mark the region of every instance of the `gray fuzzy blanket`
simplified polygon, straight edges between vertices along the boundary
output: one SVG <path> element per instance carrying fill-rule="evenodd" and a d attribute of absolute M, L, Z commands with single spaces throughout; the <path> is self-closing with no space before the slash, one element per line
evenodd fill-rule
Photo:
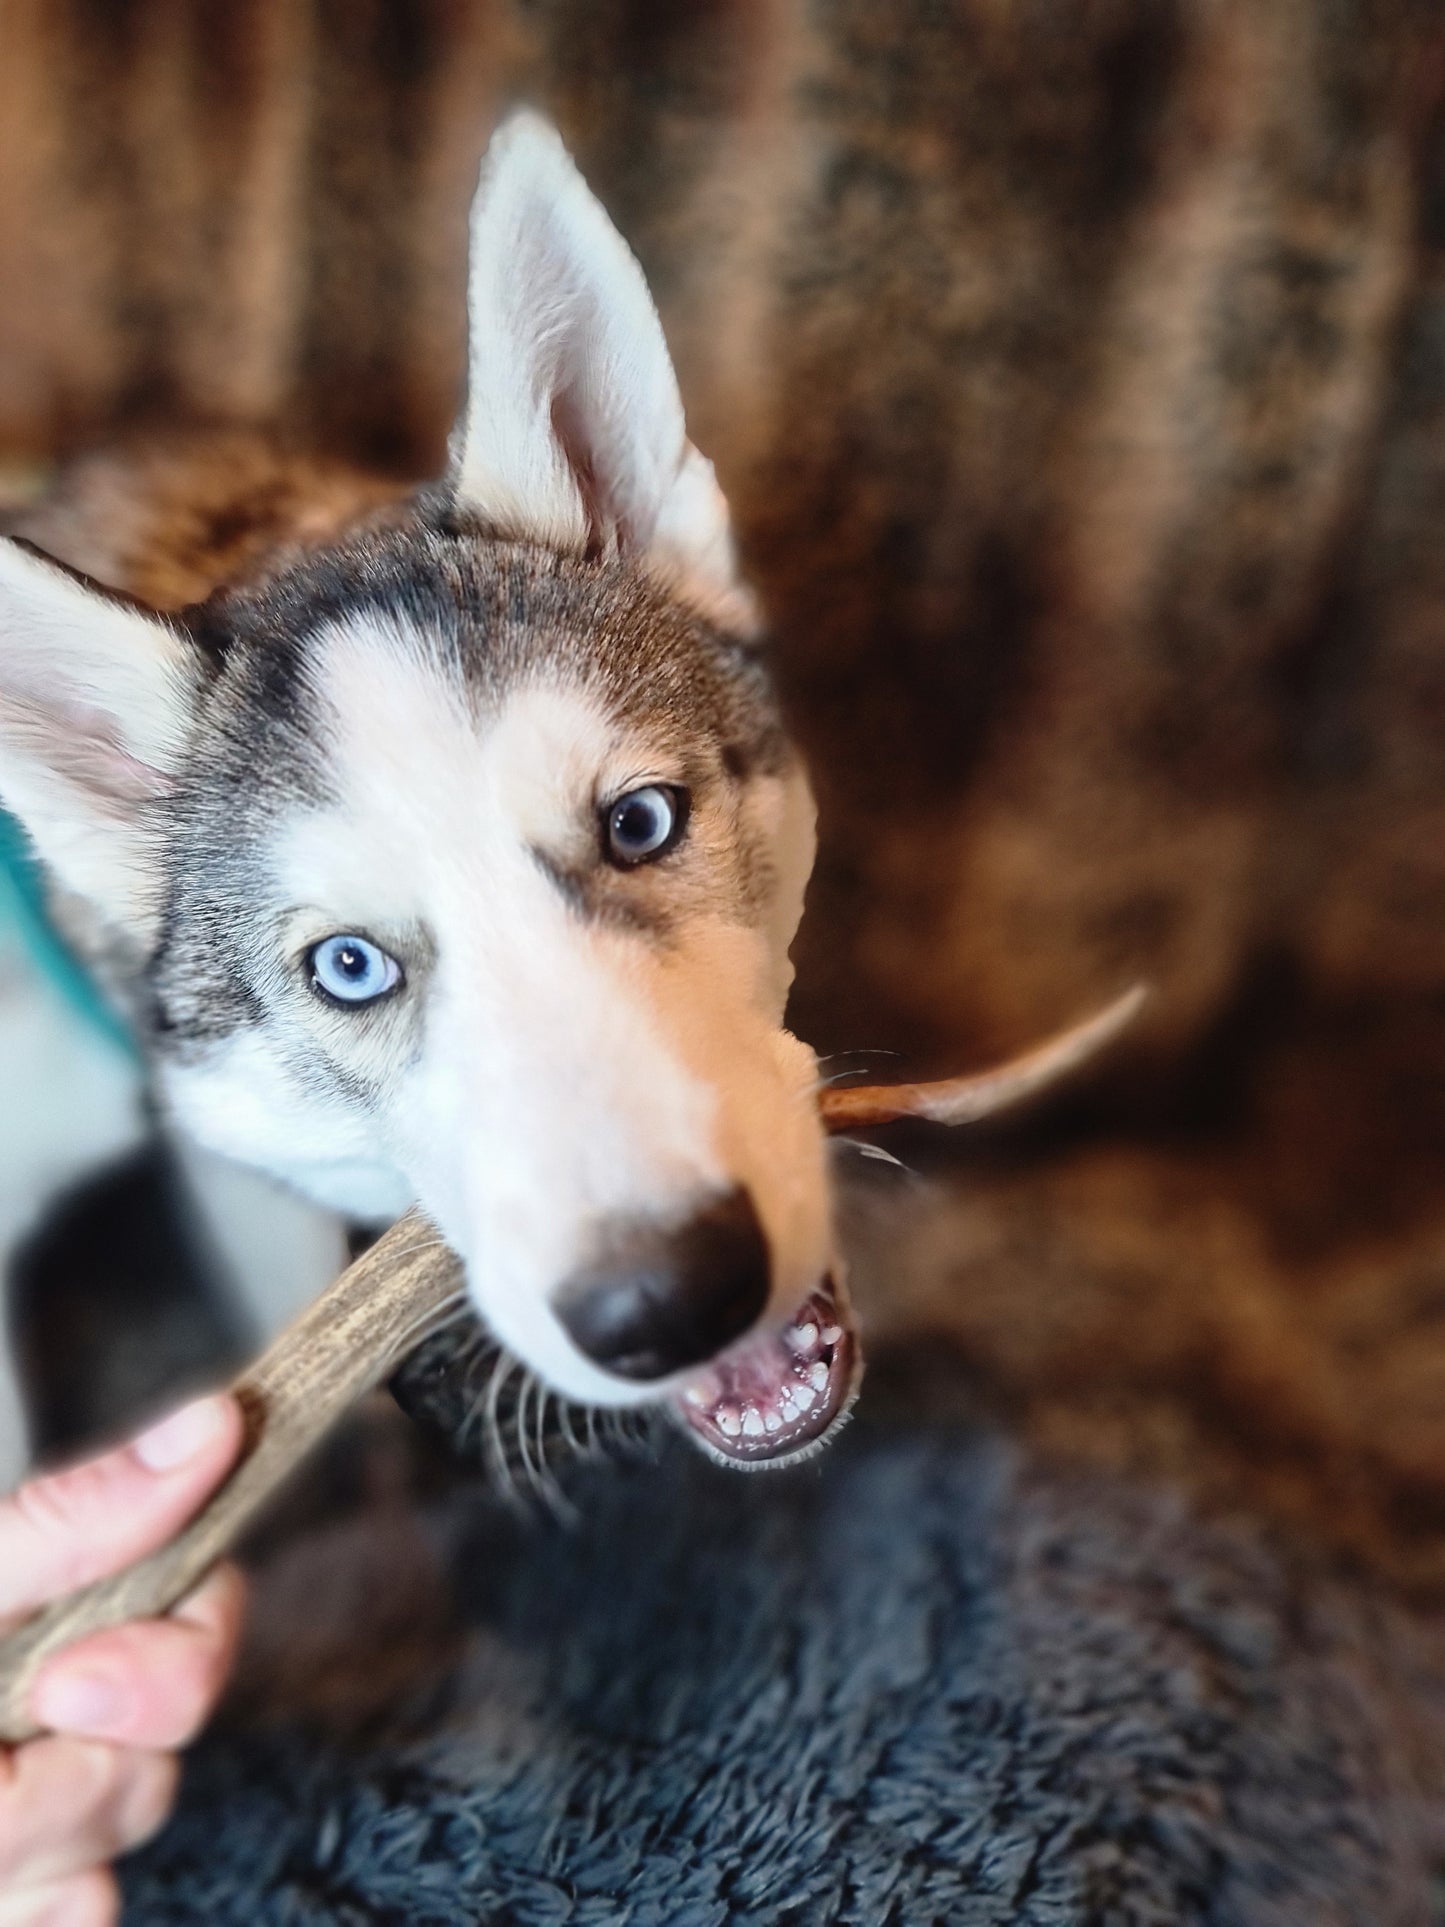
<path fill-rule="evenodd" d="M 414 1501 L 395 1492 L 283 1539 L 263 1564 L 250 1676 L 230 1720 L 193 1754 L 178 1819 L 126 1872 L 129 1922 L 506 1924 L 510 1927 L 974 1927 L 1209 1923 L 1211 1927 L 1417 1927 L 1439 1918 L 1433 1825 L 1414 1716 L 1430 1692 L 1407 1622 L 1365 1581 L 1328 1573 L 1255 1526 L 1207 1523 L 1166 1490 L 1049 1466 L 956 1410 L 928 1416 L 914 1378 L 902 1411 L 880 1396 L 822 1464 L 775 1478 L 738 1479 L 671 1445 L 657 1464 L 587 1471 L 570 1485 L 578 1520 L 520 1519 L 474 1485 Z"/>

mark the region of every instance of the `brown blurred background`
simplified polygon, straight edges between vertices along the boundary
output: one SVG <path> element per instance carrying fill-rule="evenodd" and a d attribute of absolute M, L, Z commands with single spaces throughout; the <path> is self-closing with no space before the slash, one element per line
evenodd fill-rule
<path fill-rule="evenodd" d="M 959 0 L 513 0 L 10 0 L 0 17 L 0 450 L 17 486 L 55 455 L 152 420 L 279 424 L 289 436 L 419 479 L 438 470 L 461 379 L 464 210 L 491 122 L 518 95 L 549 108 L 649 273 L 678 362 L 695 439 L 715 459 L 776 633 L 777 666 L 818 780 L 825 843 L 800 953 L 795 1025 L 822 1050 L 892 1049 L 916 1070 L 955 1069 L 1022 1046 L 1144 976 L 1159 992 L 1131 1044 L 1077 1096 L 948 1152 L 962 1167 L 948 1182 L 871 1184 L 858 1200 L 863 1279 L 877 1323 L 947 1333 L 991 1397 L 1054 1449 L 1164 1471 L 1292 1521 L 1432 1593 L 1445 1576 L 1445 22 L 1437 0 Z"/>

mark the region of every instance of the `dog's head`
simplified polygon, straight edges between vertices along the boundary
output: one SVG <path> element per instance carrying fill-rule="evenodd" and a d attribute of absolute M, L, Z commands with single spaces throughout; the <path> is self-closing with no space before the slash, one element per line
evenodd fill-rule
<path fill-rule="evenodd" d="M 716 1455 L 751 1463 L 792 1456 L 827 1432 L 848 1400 L 856 1357 L 837 1285 L 813 1056 L 782 1028 L 789 954 L 814 849 L 810 793 L 776 711 L 711 468 L 688 442 L 668 352 L 639 268 L 547 126 L 521 115 L 495 137 L 472 214 L 469 390 L 447 481 L 406 513 L 215 598 L 193 622 L 166 622 L 12 543 L 0 547 L 0 796 L 27 824 L 52 874 L 132 957 L 161 1090 L 184 1126 L 215 1148 L 283 1175 L 339 1208 L 374 1218 L 418 1198 L 463 1256 L 478 1306 L 508 1348 L 560 1392 L 594 1404 L 668 1398 Z"/>

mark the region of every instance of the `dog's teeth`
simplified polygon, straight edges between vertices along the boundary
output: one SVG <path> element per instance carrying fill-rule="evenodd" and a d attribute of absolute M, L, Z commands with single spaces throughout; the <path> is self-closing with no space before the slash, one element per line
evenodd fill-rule
<path fill-rule="evenodd" d="M 840 1342 L 844 1334 L 841 1328 L 836 1325 L 830 1325 L 824 1328 L 821 1335 L 824 1343 L 831 1345 L 835 1345 Z"/>
<path fill-rule="evenodd" d="M 797 1389 L 793 1394 L 795 1403 L 800 1410 L 809 1411 L 817 1401 L 817 1394 L 811 1386 L 805 1385 Z"/>
<path fill-rule="evenodd" d="M 789 1334 L 789 1340 L 794 1350 L 801 1351 L 809 1351 L 816 1345 L 819 1335 L 818 1327 L 810 1321 L 793 1328 Z"/>
<path fill-rule="evenodd" d="M 781 1415 L 774 1408 L 769 1408 L 763 1414 L 763 1423 L 765 1430 L 769 1433 L 775 1433 L 781 1429 L 783 1422 Z"/>
<path fill-rule="evenodd" d="M 719 1429 L 726 1436 L 733 1438 L 739 1436 L 742 1428 L 738 1415 L 732 1409 L 721 1409 L 716 1416 L 716 1422 Z"/>
<path fill-rule="evenodd" d="M 826 1389 L 829 1377 L 828 1367 L 820 1361 L 811 1367 L 809 1374 L 809 1383 L 817 1392 Z"/>
<path fill-rule="evenodd" d="M 687 1403 L 695 1409 L 703 1409 L 709 1402 L 706 1394 L 701 1387 L 695 1385 L 686 1389 L 684 1396 Z"/>
<path fill-rule="evenodd" d="M 761 1436 L 764 1430 L 764 1423 L 762 1418 L 754 1407 L 748 1406 L 744 1413 L 742 1421 L 742 1432 L 749 1436 Z"/>
<path fill-rule="evenodd" d="M 798 1388 L 791 1384 L 784 1387 L 779 1397 L 779 1405 L 784 1414 L 791 1416 L 795 1410 L 798 1397 Z"/>

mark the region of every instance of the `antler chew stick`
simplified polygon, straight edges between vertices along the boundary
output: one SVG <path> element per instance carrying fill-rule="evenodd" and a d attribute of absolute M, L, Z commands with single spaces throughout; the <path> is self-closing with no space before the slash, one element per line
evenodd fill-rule
<path fill-rule="evenodd" d="M 157 1553 L 42 1610 L 0 1643 L 0 1741 L 18 1742 L 36 1735 L 25 1702 L 36 1670 L 51 1653 L 85 1635 L 137 1618 L 165 1613 L 196 1586 L 289 1475 L 355 1399 L 377 1384 L 425 1334 L 427 1324 L 457 1298 L 463 1284 L 461 1264 L 420 1214 L 409 1212 L 330 1286 L 232 1387 L 246 1416 L 247 1445 L 237 1469 L 184 1531 Z"/>
<path fill-rule="evenodd" d="M 973 1122 L 1021 1102 L 1059 1080 L 1103 1049 L 1133 1020 L 1149 994 L 1146 986 L 1136 985 L 1100 1012 L 1004 1064 L 988 1071 L 933 1082 L 827 1087 L 818 1094 L 824 1125 L 831 1132 L 876 1126 L 910 1117 L 949 1126 Z"/>
<path fill-rule="evenodd" d="M 459 1299 L 464 1284 L 461 1263 L 418 1212 L 410 1211 L 332 1284 L 233 1385 L 247 1419 L 247 1447 L 237 1468 L 180 1536 L 152 1556 L 41 1611 L 0 1642 L 0 1744 L 36 1735 L 25 1705 L 35 1671 L 49 1655 L 82 1636 L 137 1618 L 164 1614 L 195 1587 L 348 1407 L 392 1372 L 444 1310 Z M 834 1132 L 914 1117 L 944 1124 L 967 1123 L 1022 1101 L 1073 1070 L 1111 1041 L 1135 1015 L 1147 992 L 1137 986 L 1092 1018 L 994 1070 L 937 1082 L 825 1088 L 818 1097 L 824 1128 Z"/>

